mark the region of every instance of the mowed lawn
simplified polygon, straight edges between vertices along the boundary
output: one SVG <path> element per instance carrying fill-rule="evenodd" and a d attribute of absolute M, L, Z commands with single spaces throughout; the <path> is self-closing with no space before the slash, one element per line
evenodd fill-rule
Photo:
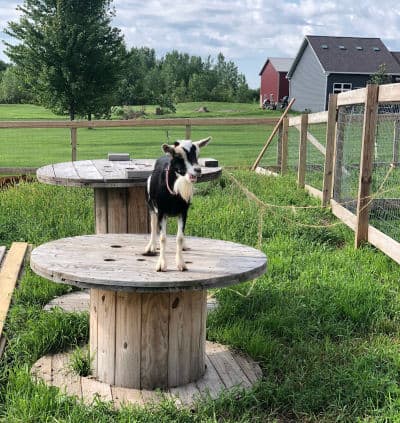
<path fill-rule="evenodd" d="M 369 246 L 354 251 L 352 232 L 333 218 L 329 211 L 318 207 L 318 202 L 296 187 L 294 175 L 278 178 L 261 176 L 247 171 L 235 171 L 233 176 L 269 206 L 264 210 L 245 196 L 226 172 L 220 181 L 198 185 L 186 230 L 189 235 L 229 240 L 257 247 L 268 255 L 267 273 L 255 281 L 214 291 L 220 305 L 207 319 L 207 338 L 247 353 L 260 363 L 264 373 L 261 383 L 247 393 L 239 390 L 222 396 L 216 401 L 206 400 L 189 409 L 180 409 L 167 400 L 150 408 L 126 408 L 116 412 L 110 404 L 96 400 L 90 405 L 85 405 L 55 389 L 32 381 L 29 368 L 41 356 L 85 344 L 88 339 L 88 313 L 65 313 L 57 309 L 46 313 L 42 308 L 50 299 L 69 290 L 68 286 L 51 283 L 27 271 L 15 293 L 11 310 L 6 323 L 8 344 L 0 364 L 0 422 L 102 422 L 254 423 L 275 422 L 397 422 L 400 411 L 400 342 L 399 265 Z M 93 190 L 68 188 L 35 183 L 20 185 L 0 192 L 0 245 L 22 240 L 37 245 L 52 239 L 93 232 Z M 172 220 L 169 232 L 176 231 Z"/>
<path fill-rule="evenodd" d="M 77 156 L 78 160 L 88 159 L 105 158 L 109 152 L 129 152 L 132 158 L 155 158 L 161 155 L 161 144 L 185 138 L 185 127 L 176 127 L 133 128 L 114 128 L 78 129 L 78 139 Z M 0 130 L 0 167 L 37 167 L 51 163 L 71 160 L 70 129 L 55 128 L 37 129 L 14 129 L 6 128 Z M 249 166 L 255 159 L 272 130 L 273 126 L 269 125 L 257 125 L 235 126 L 224 125 L 207 127 L 201 126 L 192 126 L 192 139 L 196 140 L 211 135 L 214 139 L 202 156 L 217 158 L 223 166 Z M 263 117 L 279 117 L 280 111 L 263 111 L 255 104 L 209 103 L 207 107 L 215 112 L 205 113 L 199 113 L 195 111 L 204 103 L 187 103 L 177 106 L 177 113 L 163 116 L 160 118 L 187 117 Z M 60 119 L 39 106 L 20 105 L 3 105 L 0 115 L 1 120 L 34 119 Z M 147 106 L 149 113 L 153 110 L 154 106 Z M 148 118 L 155 118 L 154 114 L 149 114 Z"/>

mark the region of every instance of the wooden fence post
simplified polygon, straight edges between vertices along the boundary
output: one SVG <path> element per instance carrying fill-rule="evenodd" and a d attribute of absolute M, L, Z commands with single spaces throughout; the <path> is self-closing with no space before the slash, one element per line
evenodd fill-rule
<path fill-rule="evenodd" d="M 72 127 L 70 128 L 71 146 L 71 159 L 72 161 L 76 161 L 77 157 L 77 129 L 76 127 Z"/>
<path fill-rule="evenodd" d="M 298 184 L 299 188 L 305 188 L 306 159 L 307 147 L 307 141 L 308 119 L 308 114 L 301 115 L 300 136 L 299 154 L 298 173 Z"/>
<path fill-rule="evenodd" d="M 323 190 L 322 199 L 322 207 L 329 205 L 330 199 L 332 195 L 333 186 L 333 163 L 336 134 L 337 98 L 337 94 L 330 94 L 329 98 L 328 109 L 328 118 L 326 134 L 326 148 L 324 168 Z"/>
<path fill-rule="evenodd" d="M 359 185 L 357 204 L 356 235 L 355 236 L 355 247 L 358 248 L 363 241 L 368 241 L 369 210 L 370 196 L 370 189 L 372 181 L 373 161 L 377 119 L 378 111 L 378 97 L 379 85 L 367 85 L 365 104 L 363 127 Z"/>
<path fill-rule="evenodd" d="M 277 160 L 276 165 L 278 169 L 281 168 L 282 156 L 282 145 L 283 127 L 283 120 L 281 124 L 279 127 L 278 132 L 277 151 Z"/>
<path fill-rule="evenodd" d="M 282 124 L 281 153 L 281 175 L 285 174 L 287 172 L 288 164 L 288 142 L 289 120 L 288 118 L 284 118 Z"/>
<path fill-rule="evenodd" d="M 190 140 L 191 138 L 191 125 L 189 122 L 187 125 L 186 123 L 185 130 L 185 139 L 186 139 Z"/>

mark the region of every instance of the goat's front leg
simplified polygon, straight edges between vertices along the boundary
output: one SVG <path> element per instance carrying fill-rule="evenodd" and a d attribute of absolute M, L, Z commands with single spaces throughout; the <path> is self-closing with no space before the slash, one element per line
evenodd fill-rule
<path fill-rule="evenodd" d="M 156 252 L 157 246 L 157 229 L 158 221 L 157 214 L 153 211 L 151 211 L 150 214 L 151 231 L 151 235 L 150 240 L 145 250 L 144 255 L 153 256 L 154 256 L 158 253 Z"/>
<path fill-rule="evenodd" d="M 166 240 L 167 224 L 167 220 L 166 216 L 162 216 L 162 217 L 159 216 L 158 220 L 160 228 L 160 254 L 156 269 L 156 271 L 166 271 L 167 269 L 167 265 L 165 255 Z"/>
<path fill-rule="evenodd" d="M 186 213 L 181 213 L 183 214 L 178 217 L 178 226 L 176 242 L 176 265 L 178 270 L 183 271 L 187 270 L 187 267 L 183 258 L 182 252 L 184 244 L 184 232 L 186 221 Z"/>

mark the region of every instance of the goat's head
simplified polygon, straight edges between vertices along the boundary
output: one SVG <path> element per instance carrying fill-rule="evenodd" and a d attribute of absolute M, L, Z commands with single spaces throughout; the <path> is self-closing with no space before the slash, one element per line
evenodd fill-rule
<path fill-rule="evenodd" d="M 198 163 L 198 158 L 200 149 L 205 146 L 211 141 L 211 137 L 210 137 L 194 142 L 188 140 L 176 141 L 173 145 L 163 144 L 162 147 L 163 151 L 172 157 L 171 164 L 171 170 L 184 177 L 191 182 L 195 182 L 201 173 L 201 168 Z"/>

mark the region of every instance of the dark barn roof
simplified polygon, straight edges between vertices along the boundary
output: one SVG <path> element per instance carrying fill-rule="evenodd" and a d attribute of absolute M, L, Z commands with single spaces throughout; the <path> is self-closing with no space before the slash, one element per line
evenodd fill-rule
<path fill-rule="evenodd" d="M 267 59 L 259 73 L 260 76 L 263 72 L 268 63 L 270 61 L 277 72 L 288 72 L 292 64 L 294 59 L 292 58 L 277 58 L 271 57 Z"/>
<path fill-rule="evenodd" d="M 386 72 L 389 74 L 400 74 L 400 64 L 379 38 L 345 37 L 317 36 L 313 36 L 307 35 L 304 40 L 291 68 L 288 73 L 289 78 L 292 75 L 308 43 L 315 53 L 324 71 L 328 73 L 369 74 L 374 74 L 382 64 L 386 64 Z"/>

